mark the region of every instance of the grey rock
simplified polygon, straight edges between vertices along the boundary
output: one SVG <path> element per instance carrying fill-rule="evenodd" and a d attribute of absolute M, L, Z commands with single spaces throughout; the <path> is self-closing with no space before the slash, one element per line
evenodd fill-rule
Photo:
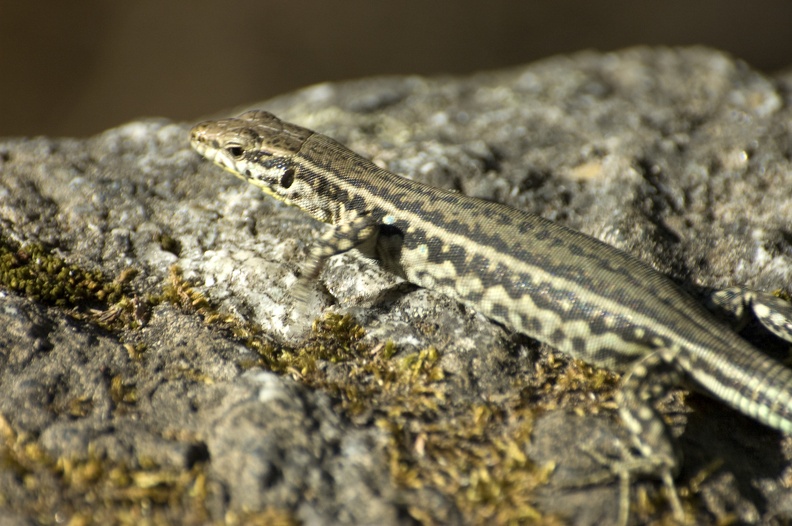
<path fill-rule="evenodd" d="M 231 508 L 243 510 L 283 507 L 297 510 L 296 515 L 305 524 L 324 524 L 331 522 L 350 524 L 397 524 L 397 507 L 393 505 L 394 493 L 386 479 L 371 476 L 371 471 L 381 469 L 386 459 L 371 455 L 382 448 L 372 433 L 349 428 L 342 423 L 326 396 L 312 392 L 293 382 L 268 372 L 247 372 L 236 383 L 222 386 L 213 395 L 222 403 L 207 412 L 212 415 L 207 441 L 210 458 L 216 475 L 228 488 Z"/>
<path fill-rule="evenodd" d="M 550 513 L 576 525 L 612 521 L 619 496 L 614 480 L 573 488 L 574 479 L 603 471 L 580 450 L 586 443 L 604 447 L 623 432 L 608 405 L 609 389 L 589 395 L 587 379 L 575 380 L 578 366 L 438 294 L 406 285 L 352 253 L 332 259 L 306 305 L 295 305 L 290 294 L 298 266 L 323 227 L 202 161 L 187 145 L 188 123 L 147 120 L 126 124 L 89 139 L 18 138 L 0 141 L 0 241 L 6 246 L 36 244 L 84 270 L 99 270 L 111 281 L 131 267 L 137 270 L 126 292 L 146 305 L 141 327 L 101 328 L 89 311 L 113 306 L 85 304 L 62 307 L 0 288 L 0 456 L 11 460 L 0 465 L 0 512 L 17 524 L 86 514 L 97 521 L 141 512 L 144 500 L 165 520 L 197 523 L 271 514 L 313 524 L 483 523 Z M 694 294 L 738 283 L 761 290 L 792 290 L 792 75 L 765 76 L 721 52 L 704 49 L 637 48 L 613 53 L 582 53 L 463 78 L 383 78 L 314 86 L 255 106 L 333 137 L 390 170 L 426 182 L 535 212 L 601 239 L 648 261 Z M 693 522 L 783 523 L 790 521 L 789 441 L 703 396 L 675 394 L 665 407 L 686 459 L 679 481 Z M 280 356 L 298 355 L 315 319 L 329 313 L 349 314 L 366 329 L 362 352 L 337 360 L 319 356 L 306 371 L 282 369 L 278 375 L 255 366 L 261 358 L 235 329 L 251 321 Z M 635 521 L 655 520 L 669 514 L 658 482 L 634 482 Z M 156 301 L 170 282 L 170 265 L 177 265 L 211 310 Z M 745 335 L 759 346 L 783 354 L 784 347 L 750 328 Z M 514 439 L 531 426 L 534 410 L 542 414 L 523 441 Z M 387 341 L 394 343 L 394 357 L 382 356 Z M 209 323 L 213 312 L 233 321 Z"/>

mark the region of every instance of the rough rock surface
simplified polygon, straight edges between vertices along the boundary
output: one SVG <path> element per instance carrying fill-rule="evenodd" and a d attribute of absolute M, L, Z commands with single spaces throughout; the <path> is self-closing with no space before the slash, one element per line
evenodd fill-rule
<path fill-rule="evenodd" d="M 312 524 L 510 523 L 532 521 L 607 524 L 616 520 L 619 486 L 585 450 L 606 451 L 623 433 L 611 404 L 615 378 L 565 358 L 439 295 L 400 283 L 354 253 L 333 258 L 308 305 L 295 306 L 289 294 L 299 262 L 323 227 L 201 160 L 187 145 L 188 123 L 148 120 L 122 125 L 90 139 L 7 139 L 0 142 L 0 507 L 2 523 L 29 524 L 69 521 Z M 766 77 L 716 50 L 639 48 L 608 54 L 583 53 L 463 78 L 384 78 L 315 86 L 259 105 L 290 121 L 321 131 L 400 174 L 534 212 L 587 233 L 643 258 L 697 295 L 705 288 L 742 284 L 758 289 L 792 292 L 792 76 Z M 678 391 L 663 405 L 686 459 L 677 483 L 691 523 L 785 523 L 792 520 L 792 441 L 700 395 Z M 660 483 L 642 479 L 631 484 L 632 520 L 641 523 L 670 515 Z M 783 358 L 787 347 L 750 326 L 743 336 Z"/>

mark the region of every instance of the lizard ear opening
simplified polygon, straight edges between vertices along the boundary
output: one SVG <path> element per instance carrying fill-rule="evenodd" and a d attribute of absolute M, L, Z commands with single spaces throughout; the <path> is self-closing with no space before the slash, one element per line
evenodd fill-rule
<path fill-rule="evenodd" d="M 294 181 L 294 176 L 295 176 L 293 168 L 288 168 L 283 174 L 280 181 L 280 185 L 285 189 L 287 189 L 291 187 Z"/>

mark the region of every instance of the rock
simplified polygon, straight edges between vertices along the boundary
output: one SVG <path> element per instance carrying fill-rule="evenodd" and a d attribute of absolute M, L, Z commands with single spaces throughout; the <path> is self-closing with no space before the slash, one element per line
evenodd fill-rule
<path fill-rule="evenodd" d="M 571 488 L 573 472 L 583 477 L 603 472 L 578 445 L 611 443 L 623 434 L 611 407 L 615 377 L 569 360 L 524 336 L 514 335 L 448 298 L 404 284 L 353 253 L 332 259 L 307 305 L 295 305 L 290 293 L 297 268 L 323 227 L 201 160 L 187 145 L 189 124 L 149 119 L 121 126 L 89 139 L 6 139 L 0 143 L 0 280 L 0 514 L 16 523 L 78 519 L 108 522 L 124 517 L 194 523 L 213 521 L 325 524 L 497 523 L 557 516 L 570 523 L 590 524 L 613 519 L 620 494 L 615 480 Z M 693 293 L 734 284 L 789 293 L 792 274 L 792 117 L 789 73 L 767 77 L 717 50 L 638 48 L 604 54 L 587 52 L 463 78 L 392 77 L 314 86 L 255 106 L 333 137 L 395 173 L 534 212 L 599 238 L 649 262 Z M 790 441 L 705 397 L 676 392 L 664 406 L 686 458 L 678 483 L 692 523 L 790 521 Z M 631 485 L 634 521 L 660 520 L 670 513 L 659 482 L 648 480 Z M 745 335 L 760 347 L 783 353 L 785 346 L 750 329 Z"/>

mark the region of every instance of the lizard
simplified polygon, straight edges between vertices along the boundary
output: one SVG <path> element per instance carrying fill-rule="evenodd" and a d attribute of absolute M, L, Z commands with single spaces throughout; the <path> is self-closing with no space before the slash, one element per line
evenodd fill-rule
<path fill-rule="evenodd" d="M 548 344 L 573 357 L 623 375 L 616 397 L 619 417 L 631 436 L 630 447 L 610 469 L 622 481 L 622 494 L 629 493 L 629 478 L 636 474 L 658 475 L 669 491 L 672 512 L 680 520 L 684 515 L 672 482 L 681 461 L 655 404 L 682 378 L 705 393 L 765 425 L 792 435 L 792 371 L 751 346 L 711 311 L 729 314 L 739 322 L 752 314 L 778 337 L 792 342 L 792 305 L 770 294 L 734 287 L 712 294 L 707 308 L 660 272 L 631 255 L 597 239 L 526 211 L 435 187 L 391 173 L 325 135 L 281 120 L 269 112 L 255 110 L 230 118 L 200 123 L 191 130 L 190 145 L 202 156 L 281 201 L 331 226 L 313 247 L 302 268 L 296 296 L 304 297 L 307 283 L 318 278 L 328 257 L 354 249 L 378 261 L 385 269 L 417 285 L 443 293 L 513 330 Z M 619 504 L 620 523 L 629 520 L 629 494 Z"/>

